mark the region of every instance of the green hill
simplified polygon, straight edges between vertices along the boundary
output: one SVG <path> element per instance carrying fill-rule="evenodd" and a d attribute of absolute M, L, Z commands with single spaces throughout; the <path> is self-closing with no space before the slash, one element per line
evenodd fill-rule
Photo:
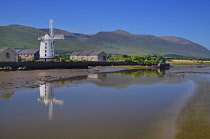
<path fill-rule="evenodd" d="M 164 55 L 170 56 L 171 55 L 175 55 L 191 57 L 210 58 L 210 51 L 204 47 L 191 41 L 187 40 L 183 38 L 169 36 L 165 36 L 159 37 L 151 35 L 145 35 L 133 34 L 122 30 L 118 30 L 110 32 L 100 32 L 96 34 L 90 35 L 89 34 L 73 33 L 64 30 L 54 29 L 55 34 L 64 34 L 65 38 L 64 40 L 55 40 L 55 48 L 58 53 L 69 53 L 74 51 L 95 50 L 102 50 L 108 53 L 126 54 L 135 55 L 145 55 L 149 54 Z M 0 48 L 4 47 L 15 48 L 28 48 L 39 49 L 39 41 L 37 40 L 38 36 L 42 36 L 48 33 L 49 29 L 38 29 L 31 27 L 24 26 L 18 25 L 10 25 L 6 26 L 0 26 Z"/>

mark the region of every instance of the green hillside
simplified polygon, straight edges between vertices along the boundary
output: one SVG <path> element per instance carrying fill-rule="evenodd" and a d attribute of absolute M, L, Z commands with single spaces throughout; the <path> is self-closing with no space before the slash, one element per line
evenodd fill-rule
<path fill-rule="evenodd" d="M 150 54 L 163 55 L 175 55 L 191 57 L 210 58 L 210 51 L 204 47 L 191 41 L 187 40 L 183 38 L 169 36 L 165 36 L 159 37 L 151 35 L 145 35 L 133 34 L 122 30 L 118 30 L 110 32 L 100 32 L 96 34 L 90 35 L 89 34 L 73 33 L 64 30 L 54 29 L 55 34 L 64 34 L 65 38 L 64 40 L 55 40 L 55 48 L 57 53 L 70 53 L 74 51 L 86 51 L 84 50 L 104 51 L 108 53 L 126 54 L 133 55 L 146 55 Z M 39 41 L 37 40 L 38 36 L 43 36 L 50 31 L 47 29 L 38 29 L 31 27 L 24 26 L 18 25 L 9 25 L 7 26 L 0 26 L 0 48 L 4 47 L 15 48 L 28 48 L 39 49 Z"/>

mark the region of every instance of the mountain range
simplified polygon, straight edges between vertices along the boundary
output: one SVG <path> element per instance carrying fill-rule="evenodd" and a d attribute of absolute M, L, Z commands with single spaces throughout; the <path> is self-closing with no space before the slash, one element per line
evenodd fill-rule
<path fill-rule="evenodd" d="M 99 32 L 95 34 L 91 34 L 73 33 L 63 30 L 58 29 L 54 29 L 55 34 L 64 34 L 65 38 L 64 40 L 55 40 L 55 47 L 56 53 L 64 54 L 68 54 L 74 51 L 104 51 L 109 54 L 118 54 L 141 55 L 160 55 L 170 57 L 182 57 L 205 58 L 210 58 L 210 51 L 205 47 L 186 39 L 180 37 L 168 36 L 161 36 L 147 35 L 133 34 L 126 31 L 121 30 L 117 30 L 108 32 Z M 39 29 L 32 27 L 25 26 L 19 25 L 9 25 L 7 26 L 0 26 L 0 48 L 6 47 L 13 48 L 35 49 L 39 49 L 39 41 L 37 40 L 38 36 L 42 36 L 49 32 L 49 29 Z"/>

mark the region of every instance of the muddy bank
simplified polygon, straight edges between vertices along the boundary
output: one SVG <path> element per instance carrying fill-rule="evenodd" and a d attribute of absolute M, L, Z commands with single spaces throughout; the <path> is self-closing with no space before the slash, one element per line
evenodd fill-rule
<path fill-rule="evenodd" d="M 196 88 L 192 91 L 194 91 L 193 95 L 188 98 L 181 110 L 176 121 L 176 128 L 177 130 L 174 138 L 179 139 L 200 139 L 198 138 L 209 139 L 210 137 L 210 117 L 209 119 L 210 111 L 210 90 L 209 86 L 210 82 L 210 68 L 208 67 L 204 67 L 198 68 L 194 68 L 175 70 L 177 71 L 173 71 L 168 75 L 173 75 L 187 78 L 191 80 L 196 84 Z"/>
<path fill-rule="evenodd" d="M 1 76 L 0 83 L 0 93 L 7 93 L 13 91 L 18 90 L 22 88 L 33 88 L 38 87 L 39 84 L 44 82 L 56 80 L 73 77 L 76 76 L 86 75 L 90 73 L 96 72 L 95 70 L 91 69 L 56 69 L 52 70 L 42 70 L 24 71 L 14 71 L 4 72 L 0 72 L 0 78 Z"/>

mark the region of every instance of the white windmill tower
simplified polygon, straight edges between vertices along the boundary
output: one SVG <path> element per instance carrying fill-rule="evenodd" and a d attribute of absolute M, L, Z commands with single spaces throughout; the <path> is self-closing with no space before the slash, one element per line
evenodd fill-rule
<path fill-rule="evenodd" d="M 51 18 L 49 21 L 49 35 L 47 34 L 44 36 L 38 37 L 38 39 L 40 42 L 40 52 L 39 50 L 40 56 L 40 60 L 46 61 L 51 60 L 53 60 L 55 56 L 54 51 L 54 39 L 64 39 L 64 35 L 62 34 L 60 34 L 54 35 L 53 26 L 53 21 Z"/>

